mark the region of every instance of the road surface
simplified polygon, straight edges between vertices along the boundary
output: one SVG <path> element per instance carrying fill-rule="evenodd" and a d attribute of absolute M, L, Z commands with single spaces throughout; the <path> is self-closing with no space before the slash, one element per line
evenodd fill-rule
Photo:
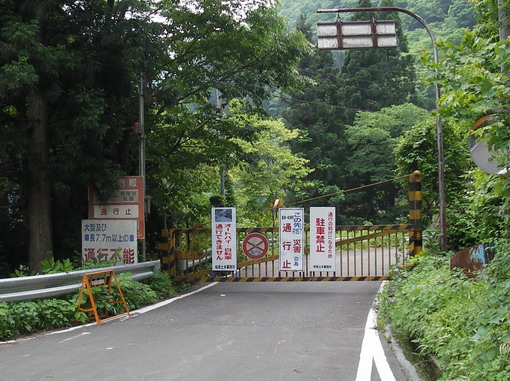
<path fill-rule="evenodd" d="M 51 334 L 0 344 L 0 380 L 124 380 L 184 380 L 189 381 L 258 380 L 331 380 L 352 381 L 407 380 L 384 340 L 380 351 L 376 333 L 366 321 L 381 282 L 298 282 L 292 283 L 227 283 L 211 284 L 188 295 L 164 303 L 157 308 L 150 308 L 133 313 L 129 319 L 110 321 L 100 326 L 90 325 Z M 386 366 L 381 366 L 384 357 Z"/>

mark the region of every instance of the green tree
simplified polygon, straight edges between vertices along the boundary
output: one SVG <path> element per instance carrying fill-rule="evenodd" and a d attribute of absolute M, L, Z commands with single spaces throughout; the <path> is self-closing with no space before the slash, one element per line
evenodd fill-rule
<path fill-rule="evenodd" d="M 234 97 L 249 97 L 256 112 L 270 92 L 269 88 L 295 85 L 297 77 L 292 69 L 305 46 L 299 34 L 286 32 L 285 25 L 274 9 L 259 2 L 204 0 L 198 9 L 175 1 L 143 2 L 132 0 L 103 1 L 38 2 L 36 6 L 27 1 L 0 3 L 0 61 L 0 122 L 6 143 L 0 150 L 3 205 L 14 213 L 2 213 L 2 231 L 11 231 L 28 224 L 30 243 L 29 255 L 31 269 L 38 270 L 41 260 L 54 250 L 57 256 L 65 256 L 79 247 L 79 220 L 86 215 L 85 188 L 92 181 L 103 201 L 115 188 L 118 175 L 137 173 L 136 141 L 131 132 L 131 124 L 138 119 L 138 79 L 142 69 L 149 80 L 149 90 L 146 99 L 148 144 L 154 144 L 147 157 L 149 191 L 157 193 L 162 207 L 174 196 L 168 192 L 168 185 L 176 179 L 185 190 L 188 183 L 184 170 L 202 174 L 204 166 L 217 163 L 224 156 L 237 160 L 238 147 L 231 143 L 230 137 L 249 135 L 253 131 L 242 131 L 222 120 L 217 110 L 208 103 L 210 88 L 221 89 L 225 104 Z"/>
<path fill-rule="evenodd" d="M 344 176 L 339 165 L 345 158 L 346 141 L 342 122 L 345 117 L 346 108 L 342 106 L 344 102 L 341 92 L 342 83 L 340 69 L 335 63 L 331 51 L 323 51 L 315 50 L 302 59 L 299 66 L 299 72 L 309 80 L 299 91 L 292 92 L 283 100 L 289 105 L 282 114 L 286 122 L 291 128 L 299 130 L 301 138 L 291 143 L 293 150 L 300 153 L 307 159 L 314 170 L 306 179 L 314 185 L 294 193 L 292 200 L 300 200 L 340 191 L 344 182 Z M 302 16 L 296 28 L 303 33 L 311 43 L 312 33 L 306 17 Z M 341 197 L 331 199 L 321 200 L 318 205 L 328 204 L 333 206 Z"/>
<path fill-rule="evenodd" d="M 153 113 L 149 118 L 148 153 L 147 172 L 158 174 L 149 178 L 148 187 L 155 195 L 153 213 L 160 216 L 164 214 L 172 216 L 171 223 L 181 223 L 190 215 L 196 223 L 208 219 L 209 212 L 205 213 L 206 199 L 217 192 L 219 181 L 219 166 L 230 168 L 251 159 L 238 143 L 242 140 L 250 141 L 258 130 L 251 124 L 244 124 L 223 115 L 222 107 L 228 115 L 228 104 L 233 99 L 250 99 L 244 106 L 245 114 L 254 115 L 262 113 L 263 101 L 278 88 L 291 88 L 300 82 L 295 67 L 301 57 L 308 48 L 301 34 L 296 32 L 288 33 L 285 21 L 277 13 L 276 9 L 262 5 L 249 11 L 239 19 L 238 11 L 244 2 L 225 2 L 214 0 L 203 1 L 200 13 L 183 5 L 174 5 L 164 14 L 173 21 L 169 26 L 165 42 L 173 53 L 161 60 L 158 78 L 154 80 L 155 88 L 151 90 L 151 99 L 154 106 Z M 211 102 L 212 89 L 217 89 L 221 95 L 221 109 Z"/>
<path fill-rule="evenodd" d="M 507 70 L 508 66 L 506 41 L 498 42 L 497 15 L 497 2 L 481 1 L 475 4 L 480 16 L 484 21 L 472 32 L 466 32 L 459 46 L 449 41 L 439 41 L 438 46 L 442 59 L 438 67 L 440 75 L 439 79 L 431 78 L 431 82 L 437 80 L 442 90 L 440 108 L 444 126 L 445 167 L 447 206 L 448 238 L 452 248 L 461 248 L 474 243 L 495 241 L 499 237 L 505 237 L 508 233 L 508 222 L 504 211 L 508 201 L 508 189 L 506 179 L 481 174 L 479 169 L 472 170 L 473 165 L 468 156 L 468 140 L 472 124 L 483 115 L 497 113 L 498 117 L 495 123 L 489 124 L 476 132 L 480 139 L 487 140 L 494 151 L 504 153 L 498 159 L 504 168 L 509 163 L 505 153 L 509 145 L 509 138 L 505 126 L 508 119 L 506 109 L 509 99 Z M 418 130 L 412 131 L 402 140 L 399 149 L 400 153 L 409 152 L 411 147 L 416 147 L 425 154 L 420 157 L 407 157 L 399 155 L 401 168 L 408 159 L 415 160 L 418 166 L 424 173 L 424 187 L 431 187 L 423 197 L 429 200 L 435 200 L 437 159 L 435 145 L 434 126 L 430 123 Z M 429 202 L 429 218 L 434 217 L 436 205 Z M 437 66 L 429 61 L 431 67 Z"/>
<path fill-rule="evenodd" d="M 114 187 L 115 178 L 121 171 L 119 158 L 129 152 L 121 152 L 119 143 L 125 139 L 129 126 L 122 117 L 114 118 L 114 114 L 123 115 L 129 95 L 130 75 L 135 68 L 132 58 L 134 44 L 139 48 L 149 40 L 141 41 L 149 33 L 141 28 L 143 24 L 138 16 L 126 18 L 127 3 L 109 2 L 71 3 L 64 6 L 58 1 L 39 2 L 35 5 L 28 1 L 15 2 L 4 1 L 1 5 L 1 40 L 4 47 L 1 52 L 2 68 L 0 76 L 3 132 L 8 136 L 17 136 L 15 145 L 4 151 L 5 167 L 16 166 L 19 173 L 5 172 L 1 175 L 16 188 L 21 200 L 13 207 L 25 210 L 21 215 L 29 233 L 29 260 L 31 268 L 37 271 L 40 267 L 40 261 L 48 257 L 54 248 L 53 234 L 59 236 L 58 245 L 67 239 L 61 227 L 79 217 L 83 201 L 75 203 L 77 192 L 90 180 Z M 60 219 L 67 211 L 74 214 L 73 220 Z M 91 24 L 91 16 L 99 22 Z M 145 5 L 139 11 L 146 11 Z"/>
<path fill-rule="evenodd" d="M 420 152 L 412 152 L 408 153 L 400 151 L 395 158 L 394 153 L 400 136 L 415 128 L 417 124 L 429 118 L 429 112 L 410 103 L 381 109 L 379 112 L 359 112 L 352 126 L 346 126 L 346 135 L 350 153 L 344 166 L 350 178 L 355 179 L 359 185 L 371 184 L 391 179 L 394 177 L 398 159 L 401 155 L 405 157 L 409 154 L 420 156 Z M 369 220 L 375 223 L 393 223 L 397 220 L 405 217 L 408 209 L 406 198 L 408 187 L 405 182 L 389 182 L 354 193 L 346 194 L 345 200 L 342 205 L 347 210 L 349 215 L 359 223 Z M 406 167 L 407 172 L 402 172 L 402 175 L 410 174 L 416 170 Z"/>
<path fill-rule="evenodd" d="M 395 20 L 397 28 L 398 47 L 389 49 L 360 49 L 350 50 L 346 52 L 342 72 L 344 84 L 343 88 L 345 105 L 354 110 L 377 111 L 384 107 L 410 102 L 416 102 L 415 86 L 416 80 L 413 57 L 407 54 L 408 50 L 407 41 L 403 33 L 399 16 L 397 12 L 385 12 L 380 15 L 369 12 L 361 12 L 353 14 L 353 20 L 369 20 L 373 17 L 377 19 L 390 19 Z M 359 8 L 366 8 L 371 7 L 371 0 L 361 0 L 357 3 Z M 355 111 L 350 111 L 346 123 L 350 124 L 354 118 Z M 383 0 L 380 6 L 393 6 L 394 2 L 390 0 Z"/>
<path fill-rule="evenodd" d="M 258 117 L 247 117 L 243 112 L 242 105 L 235 101 L 231 106 L 232 115 L 228 118 L 233 118 L 237 123 L 241 123 L 245 126 L 252 125 L 257 131 L 253 139 L 248 141 L 238 138 L 234 138 L 247 156 L 251 157 L 249 161 L 243 162 L 229 170 L 233 182 L 235 197 L 238 202 L 240 221 L 248 226 L 271 226 L 271 215 L 270 208 L 275 199 L 285 199 L 288 193 L 298 191 L 305 186 L 303 179 L 312 171 L 307 165 L 308 161 L 291 151 L 290 142 L 299 138 L 299 132 L 286 127 L 282 120 L 271 120 Z"/>

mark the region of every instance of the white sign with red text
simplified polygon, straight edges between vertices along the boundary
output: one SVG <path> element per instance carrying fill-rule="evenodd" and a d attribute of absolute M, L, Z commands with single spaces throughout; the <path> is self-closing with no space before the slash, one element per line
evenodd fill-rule
<path fill-rule="evenodd" d="M 89 262 L 96 263 L 113 260 L 118 264 L 132 264 L 137 263 L 137 220 L 82 220 L 82 258 L 84 263 Z"/>
<path fill-rule="evenodd" d="M 218 208 L 212 208 L 212 271 L 237 271 L 237 246 L 236 223 L 236 209 L 228 207 L 220 207 Z"/>
<path fill-rule="evenodd" d="M 126 176 L 118 179 L 119 183 L 119 189 L 112 194 L 109 200 L 104 203 L 99 202 L 96 196 L 94 187 L 90 184 L 88 191 L 88 199 L 89 219 L 98 219 L 119 220 L 121 219 L 134 220 L 138 222 L 137 231 L 137 239 L 143 239 L 145 235 L 144 194 L 144 181 L 143 177 L 137 176 Z"/>
<path fill-rule="evenodd" d="M 335 272 L 336 270 L 335 245 L 335 231 L 336 227 L 335 222 L 335 207 L 310 207 L 310 271 L 324 271 Z"/>
<path fill-rule="evenodd" d="M 280 240 L 279 244 L 280 262 L 280 271 L 302 271 L 304 267 L 303 265 L 304 243 L 304 208 L 279 208 L 279 234 Z"/>

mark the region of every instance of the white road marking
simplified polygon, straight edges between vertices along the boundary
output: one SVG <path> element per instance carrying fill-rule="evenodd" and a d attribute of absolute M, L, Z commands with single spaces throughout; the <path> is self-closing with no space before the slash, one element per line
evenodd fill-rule
<path fill-rule="evenodd" d="M 377 328 L 377 315 L 374 309 L 372 307 L 369 312 L 365 328 L 364 336 L 361 348 L 360 359 L 358 367 L 356 381 L 371 381 L 372 367 L 374 361 L 381 380 L 382 381 L 396 381 L 395 377 L 389 365 L 382 346 Z"/>
<path fill-rule="evenodd" d="M 156 309 L 165 306 L 174 302 L 202 291 L 211 287 L 218 284 L 220 282 L 214 282 L 210 284 L 209 284 L 194 291 L 186 294 L 181 295 L 177 297 L 160 302 L 153 305 L 148 306 L 131 312 L 129 313 L 133 316 L 139 315 Z"/>
<path fill-rule="evenodd" d="M 60 344 L 61 344 L 74 339 L 78 338 L 82 336 L 91 334 L 91 332 L 82 332 L 81 334 L 74 336 L 68 338 L 60 341 L 60 342 L 57 343 Z"/>
<path fill-rule="evenodd" d="M 131 316 L 134 316 L 145 313 L 164 306 L 173 303 L 174 301 L 182 299 L 204 290 L 217 284 L 219 282 L 214 282 L 201 288 L 189 293 L 170 299 L 130 312 Z M 49 332 L 41 334 L 36 334 L 32 336 L 19 339 L 4 341 L 0 341 L 0 345 L 5 345 L 14 344 L 30 340 L 38 337 L 51 336 L 56 334 L 60 334 L 70 332 L 79 329 L 98 325 L 94 322 L 86 324 L 72 327 L 67 329 L 56 331 Z M 115 318 L 110 321 L 116 320 Z M 74 337 L 81 336 L 79 335 Z M 65 340 L 61 341 L 64 342 Z"/>

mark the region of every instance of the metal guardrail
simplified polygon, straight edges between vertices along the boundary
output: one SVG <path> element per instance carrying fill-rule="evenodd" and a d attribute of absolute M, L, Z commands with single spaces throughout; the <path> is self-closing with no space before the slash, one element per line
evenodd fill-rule
<path fill-rule="evenodd" d="M 129 265 L 122 265 L 96 269 L 80 270 L 67 273 L 50 274 L 22 277 L 14 278 L 0 279 L 0 302 L 19 301 L 50 297 L 71 293 L 77 290 L 81 287 L 83 275 L 94 271 L 111 270 L 115 271 L 115 274 L 132 273 L 131 279 L 140 281 L 150 278 L 155 271 L 159 271 L 161 267 L 159 260 Z"/>

